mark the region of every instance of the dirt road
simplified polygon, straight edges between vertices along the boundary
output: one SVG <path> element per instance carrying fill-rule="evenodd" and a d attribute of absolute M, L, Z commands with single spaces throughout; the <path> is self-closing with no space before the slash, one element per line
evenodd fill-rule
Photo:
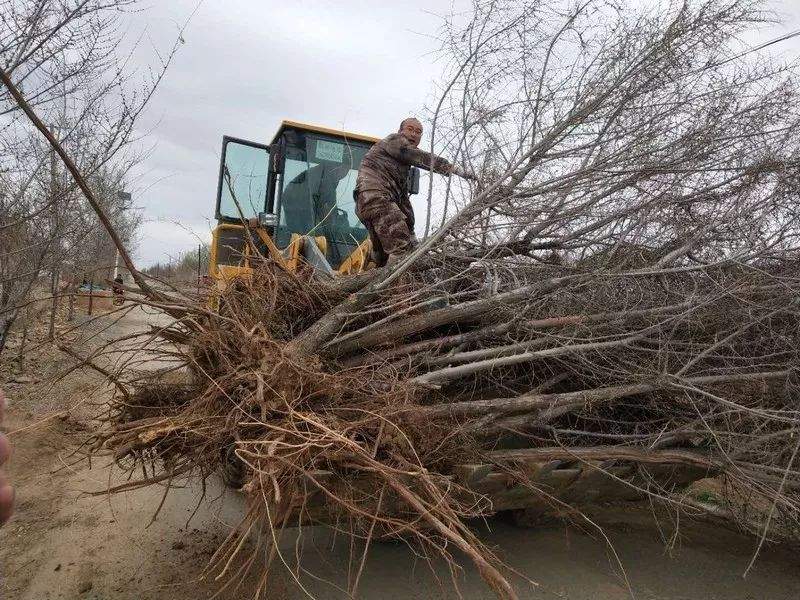
<path fill-rule="evenodd" d="M 0 598 L 17 600 L 78 599 L 110 600 L 191 599 L 209 598 L 219 588 L 215 581 L 200 580 L 209 557 L 242 512 L 242 499 L 213 480 L 201 502 L 201 489 L 183 488 L 170 493 L 156 522 L 150 522 L 164 490 L 153 487 L 108 498 L 84 493 L 102 489 L 116 478 L 103 464 L 70 466 L 68 439 L 85 426 L 84 419 L 91 412 L 84 401 L 104 397 L 108 392 L 99 376 L 83 373 L 68 377 L 54 386 L 44 382 L 4 383 L 12 399 L 8 424 L 16 450 L 8 473 L 18 488 L 18 513 L 9 525 L 0 531 Z M 800 555 L 789 550 L 768 548 L 746 580 L 741 577 L 756 542 L 707 524 L 683 523 L 668 552 L 666 542 L 674 535 L 674 524 L 661 520 L 660 529 L 653 526 L 653 518 L 644 512 L 624 507 L 607 511 L 601 521 L 613 552 L 599 534 L 562 526 L 535 530 L 515 528 L 498 518 L 483 526 L 485 540 L 496 547 L 509 564 L 539 585 L 518 581 L 521 598 L 576 600 L 637 598 L 645 600 L 728 600 L 795 599 L 800 597 Z M 376 544 L 372 550 L 358 590 L 361 598 L 385 600 L 455 598 L 449 572 L 442 561 L 429 566 L 403 544 Z M 350 548 L 347 540 L 322 529 L 304 530 L 300 563 L 306 574 L 301 577 L 302 589 L 285 574 L 276 575 L 269 598 L 345 598 Z M 473 599 L 493 597 L 467 564 L 456 578 L 463 597 Z M 100 337 L 111 337 L 143 328 L 153 318 L 137 310 Z M 287 562 L 294 563 L 297 540 L 292 537 L 282 541 L 281 550 Z M 224 590 L 218 597 L 224 599 L 249 598 L 248 584 L 237 590 Z M 71 407 L 71 416 L 52 417 L 53 412 Z M 630 584 L 629 589 L 613 551 L 617 554 Z"/>

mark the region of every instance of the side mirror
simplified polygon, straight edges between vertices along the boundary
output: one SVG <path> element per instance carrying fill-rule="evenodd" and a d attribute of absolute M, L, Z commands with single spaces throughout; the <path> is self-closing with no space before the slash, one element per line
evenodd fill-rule
<path fill-rule="evenodd" d="M 278 223 L 278 219 L 276 213 L 264 212 L 258 212 L 258 224 L 260 228 L 270 229 L 276 227 Z"/>
<path fill-rule="evenodd" d="M 414 195 L 419 193 L 420 177 L 420 172 L 419 168 L 415 167 L 410 167 L 407 180 L 407 189 L 409 194 Z"/>

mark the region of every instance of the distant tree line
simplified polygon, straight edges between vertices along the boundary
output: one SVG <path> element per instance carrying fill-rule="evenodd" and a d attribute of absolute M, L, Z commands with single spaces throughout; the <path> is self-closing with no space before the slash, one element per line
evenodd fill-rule
<path fill-rule="evenodd" d="M 208 268 L 210 252 L 209 244 L 203 243 L 190 250 L 180 253 L 176 258 L 163 262 L 158 262 L 145 269 L 145 273 L 158 279 L 164 279 L 176 281 L 193 281 L 199 276 L 201 277 L 208 274 Z"/>

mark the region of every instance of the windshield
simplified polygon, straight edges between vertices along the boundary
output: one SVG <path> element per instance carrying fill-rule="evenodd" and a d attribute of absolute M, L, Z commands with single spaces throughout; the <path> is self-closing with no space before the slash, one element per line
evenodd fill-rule
<path fill-rule="evenodd" d="M 276 231 L 276 240 L 281 248 L 288 243 L 292 233 L 326 237 L 328 244 L 327 259 L 333 268 L 337 268 L 341 263 L 367 236 L 367 232 L 356 215 L 353 192 L 360 163 L 369 146 L 344 140 L 309 134 L 293 136 L 295 143 L 288 144 L 279 200 L 279 224 Z"/>

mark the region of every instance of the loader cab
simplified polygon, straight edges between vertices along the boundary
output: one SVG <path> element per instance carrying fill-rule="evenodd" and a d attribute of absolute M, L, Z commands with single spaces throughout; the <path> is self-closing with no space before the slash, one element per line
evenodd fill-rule
<path fill-rule="evenodd" d="M 368 232 L 356 215 L 353 193 L 361 160 L 377 138 L 284 120 L 270 144 L 263 144 L 227 136 L 223 140 L 217 195 L 216 212 L 217 226 L 214 232 L 209 269 L 211 277 L 220 277 L 220 268 L 246 266 L 248 256 L 248 239 L 255 237 L 244 229 L 243 221 L 255 218 L 259 223 L 255 242 L 261 253 L 279 253 L 288 260 L 302 243 L 316 245 L 315 251 L 323 257 L 333 272 L 351 266 L 353 254 L 366 248 Z"/>

